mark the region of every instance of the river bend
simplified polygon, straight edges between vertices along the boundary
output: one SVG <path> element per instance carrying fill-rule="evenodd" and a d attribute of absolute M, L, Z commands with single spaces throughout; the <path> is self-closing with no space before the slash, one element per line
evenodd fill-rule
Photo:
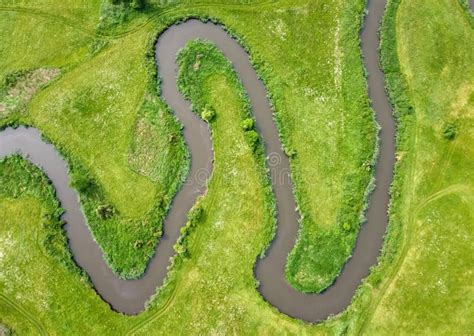
<path fill-rule="evenodd" d="M 248 94 L 258 129 L 264 141 L 267 155 L 276 155 L 281 159 L 271 169 L 272 181 L 282 181 L 281 176 L 289 171 L 289 162 L 283 152 L 264 85 L 258 78 L 244 49 L 219 26 L 212 23 L 204 23 L 197 20 L 189 20 L 177 25 L 173 25 L 161 34 L 156 45 L 156 61 L 161 82 L 162 97 L 174 112 L 184 126 L 183 134 L 191 155 L 191 167 L 187 179 L 175 197 L 171 208 L 164 223 L 164 234 L 160 241 L 143 277 L 136 280 L 121 280 L 115 276 L 104 260 L 101 250 L 92 237 L 81 209 L 76 192 L 70 188 L 67 164 L 51 144 L 44 143 L 37 129 L 21 127 L 0 132 L 0 157 L 19 152 L 32 163 L 42 168 L 52 181 L 64 211 L 63 219 L 68 223 L 65 227 L 74 258 L 78 265 L 88 273 L 98 294 L 117 311 L 127 314 L 136 314 L 144 309 L 144 304 L 162 283 L 166 275 L 170 258 L 174 255 L 173 245 L 179 237 L 180 229 L 186 222 L 188 212 L 197 199 L 205 190 L 205 183 L 200 176 L 199 171 L 212 171 L 213 155 L 208 125 L 190 111 L 190 105 L 177 90 L 176 79 L 177 71 L 176 54 L 190 40 L 201 38 L 212 41 L 232 63 Z M 345 309 L 349 304 L 361 280 L 368 275 L 369 268 L 376 263 L 388 221 L 389 190 L 395 158 L 395 127 L 389 102 L 385 94 L 383 74 L 379 68 L 378 41 L 377 32 L 385 4 L 385 0 L 369 0 L 369 10 L 362 33 L 362 50 L 368 74 L 369 94 L 381 129 L 379 141 L 380 149 L 375 175 L 377 185 L 371 196 L 366 223 L 362 226 L 352 256 L 333 285 L 321 294 L 304 294 L 295 290 L 286 282 L 284 269 L 287 255 L 293 247 L 297 236 L 299 216 L 297 212 L 290 178 L 273 185 L 278 211 L 278 223 L 276 235 L 264 258 L 256 262 L 255 275 L 260 284 L 259 291 L 265 300 L 287 315 L 310 322 L 316 322 Z"/>

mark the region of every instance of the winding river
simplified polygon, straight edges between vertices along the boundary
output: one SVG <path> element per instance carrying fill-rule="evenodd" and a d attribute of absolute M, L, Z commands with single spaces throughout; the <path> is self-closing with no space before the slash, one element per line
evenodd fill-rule
<path fill-rule="evenodd" d="M 19 152 L 31 162 L 41 167 L 52 181 L 64 211 L 63 219 L 68 223 L 65 227 L 74 259 L 89 275 L 98 294 L 117 311 L 127 314 L 136 314 L 144 309 L 144 304 L 162 283 L 166 275 L 170 257 L 174 254 L 173 245 L 179 237 L 180 229 L 186 222 L 188 212 L 197 199 L 205 190 L 205 183 L 198 172 L 212 170 L 213 155 L 208 125 L 190 111 L 190 104 L 182 98 L 176 87 L 176 53 L 190 40 L 201 38 L 213 41 L 231 62 L 239 75 L 249 96 L 258 129 L 265 143 L 267 155 L 277 155 L 280 159 L 277 165 L 272 165 L 271 174 L 279 177 L 289 171 L 289 162 L 282 149 L 265 88 L 252 67 L 245 50 L 218 25 L 191 20 L 172 26 L 160 35 L 156 47 L 156 62 L 162 82 L 162 96 L 184 126 L 184 136 L 191 154 L 191 169 L 186 181 L 176 196 L 164 224 L 164 235 L 157 246 L 155 254 L 142 278 L 135 280 L 121 280 L 115 276 L 104 260 L 102 252 L 92 237 L 85 220 L 75 190 L 70 188 L 67 164 L 51 144 L 44 143 L 37 129 L 21 127 L 0 132 L 0 157 Z M 389 190 L 395 158 L 395 128 L 390 106 L 385 94 L 383 75 L 378 66 L 378 39 L 377 32 L 385 4 L 385 0 L 369 0 L 369 11 L 362 34 L 362 48 L 365 64 L 368 71 L 369 94 L 381 128 L 379 157 L 376 172 L 377 185 L 371 197 L 366 222 L 362 227 L 352 256 L 333 285 L 321 294 L 303 294 L 293 289 L 285 280 L 284 271 L 287 256 L 294 245 L 298 230 L 298 217 L 290 179 L 273 185 L 278 211 L 278 224 L 277 233 L 264 259 L 258 260 L 255 267 L 255 275 L 260 283 L 259 290 L 264 299 L 287 315 L 310 322 L 315 322 L 342 311 L 348 306 L 358 285 L 376 262 L 388 221 L 387 214 L 389 199 Z M 280 181 L 276 177 L 271 181 Z"/>

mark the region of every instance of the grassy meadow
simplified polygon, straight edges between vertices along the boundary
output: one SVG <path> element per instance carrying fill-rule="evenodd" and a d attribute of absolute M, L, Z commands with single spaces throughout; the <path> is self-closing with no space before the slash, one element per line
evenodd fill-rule
<path fill-rule="evenodd" d="M 472 48 L 474 41 L 474 27 L 471 15 L 456 1 L 441 0 L 416 3 L 408 1 L 391 1 L 386 24 L 396 42 L 396 51 L 399 63 L 391 62 L 388 50 L 395 51 L 394 46 L 384 46 L 386 57 L 384 67 L 389 75 L 391 93 L 394 98 L 404 89 L 406 96 L 397 100 L 402 123 L 406 126 L 398 155 L 399 163 L 403 168 L 403 175 L 398 177 L 400 186 L 399 203 L 400 209 L 391 225 L 401 224 L 403 228 L 403 237 L 395 265 L 372 307 L 365 328 L 367 334 L 388 333 L 396 328 L 400 333 L 451 334 L 471 334 L 474 330 L 474 290 L 472 286 L 472 269 L 474 250 L 472 243 L 474 210 L 474 180 L 472 175 L 474 132 L 474 59 Z M 398 70 L 403 76 L 404 82 L 396 80 Z M 410 103 L 409 111 L 403 101 Z"/>
<path fill-rule="evenodd" d="M 88 281 L 71 260 L 58 216 L 61 212 L 50 184 L 41 172 L 16 156 L 0 162 L 0 323 L 19 334 L 138 335 L 182 333 L 187 334 L 375 334 L 411 333 L 470 334 L 474 329 L 469 267 L 472 263 L 472 167 L 473 113 L 472 21 L 457 0 L 411 2 L 391 0 L 384 23 L 383 64 L 399 124 L 397 169 L 392 194 L 391 224 L 380 261 L 344 313 L 313 326 L 280 314 L 257 294 L 253 272 L 255 260 L 268 244 L 273 230 L 273 201 L 264 175 L 261 148 L 241 125 L 250 110 L 244 92 L 230 65 L 211 44 L 192 42 L 180 56 L 180 88 L 193 102 L 197 114 L 211 106 L 216 115 L 210 120 L 215 154 L 214 172 L 207 193 L 198 203 L 203 213 L 198 223 L 188 228 L 173 266 L 167 281 L 143 313 L 131 317 L 112 312 L 93 290 Z M 144 12 L 121 14 L 98 1 L 0 1 L 0 80 L 22 69 L 30 76 L 35 69 L 59 69 L 59 76 L 40 84 L 25 106 L 0 115 L 0 126 L 20 123 L 37 126 L 68 160 L 90 227 L 113 269 L 123 277 L 139 277 L 161 234 L 161 222 L 187 168 L 187 154 L 177 121 L 157 95 L 151 48 L 158 33 L 180 18 L 193 15 L 217 18 L 244 43 L 269 90 L 286 150 L 294 156 L 291 161 L 299 207 L 304 216 L 298 242 L 288 261 L 287 277 L 297 289 L 319 292 L 333 281 L 351 250 L 358 228 L 373 164 L 375 126 L 367 99 L 357 36 L 365 1 L 317 0 L 256 1 L 244 6 L 235 1 L 194 2 L 185 6 L 174 0 L 159 8 L 155 3 Z M 0 95 L 0 104 L 5 104 L 11 88 L 4 80 Z M 112 209 L 112 216 L 102 218 L 97 210 L 101 205 Z M 195 71 L 197 53 L 203 54 Z"/>
<path fill-rule="evenodd" d="M 11 56 L 0 71 L 0 78 L 15 71 L 32 69 L 34 64 L 42 68 L 60 69 L 62 74 L 46 86 L 28 105 L 27 111 L 11 113 L 0 120 L 0 125 L 23 123 L 38 127 L 47 139 L 57 146 L 70 163 L 90 226 L 110 266 L 123 278 L 134 278 L 140 276 L 153 252 L 156 240 L 161 236 L 162 220 L 187 169 L 187 152 L 172 114 L 156 96 L 155 72 L 152 62 L 153 43 L 158 32 L 181 17 L 190 16 L 212 17 L 221 22 L 250 50 L 252 60 L 269 89 L 286 151 L 292 155 L 292 171 L 299 208 L 303 216 L 298 242 L 290 256 L 286 271 L 288 279 L 296 288 L 306 291 L 321 291 L 333 282 L 351 251 L 357 234 L 373 164 L 375 126 L 365 91 L 365 83 L 358 45 L 358 35 L 365 1 L 359 0 L 351 4 L 340 1 L 319 1 L 310 5 L 307 1 L 290 1 L 274 4 L 264 1 L 248 5 L 233 3 L 186 6 L 172 5 L 158 8 L 151 5 L 147 12 L 132 14 L 119 18 L 102 3 L 91 3 L 78 10 L 78 18 L 72 18 L 70 12 L 79 5 L 62 5 L 49 12 L 45 3 L 23 5 L 28 11 L 8 10 L 4 25 L 12 30 L 14 39 L 5 41 L 6 51 Z M 112 210 L 113 215 L 103 219 L 97 213 L 102 206 Z M 57 27 L 49 25 L 49 21 L 65 26 L 66 32 L 56 39 Z M 96 27 L 83 14 L 88 8 L 97 18 Z M 33 53 L 24 49 L 34 40 L 35 49 Z M 53 51 L 62 44 L 68 45 L 56 55 Z M 29 54 L 21 63 L 14 55 Z M 45 22 L 39 29 L 32 28 L 36 21 Z M 314 47 L 314 34 L 321 43 Z M 41 35 L 29 34 L 30 30 L 39 31 Z M 82 27 L 74 37 L 77 26 Z M 261 44 L 262 39 L 273 42 Z"/>

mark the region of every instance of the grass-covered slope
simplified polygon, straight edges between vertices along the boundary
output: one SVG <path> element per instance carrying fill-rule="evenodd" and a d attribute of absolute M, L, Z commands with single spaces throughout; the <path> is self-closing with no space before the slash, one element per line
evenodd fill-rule
<path fill-rule="evenodd" d="M 0 324 L 4 323 L 19 335 L 74 334 L 81 334 L 81 326 L 93 325 L 94 334 L 116 333 L 120 324 L 119 315 L 112 314 L 107 304 L 102 301 L 90 287 L 87 277 L 82 274 L 72 260 L 59 217 L 62 211 L 54 195 L 54 188 L 40 170 L 17 156 L 0 161 L 0 237 Z M 114 322 L 104 325 L 101 321 L 111 320 Z M 108 314 L 107 319 L 102 318 Z"/>
<path fill-rule="evenodd" d="M 214 46 L 201 42 L 189 43 L 178 59 L 180 66 L 179 83 L 180 91 L 193 102 L 193 107 L 204 119 L 206 111 L 212 110 L 214 114 L 210 120 L 214 153 L 214 167 L 207 193 L 199 203 L 204 212 L 202 218 L 186 241 L 189 258 L 177 266 L 171 278 L 180 284 L 180 288 L 174 299 L 174 304 L 159 318 L 160 332 L 169 333 L 179 329 L 185 334 L 200 333 L 208 334 L 217 328 L 221 333 L 244 332 L 248 328 L 255 330 L 255 321 L 248 320 L 249 306 L 256 305 L 263 308 L 260 314 L 265 312 L 267 305 L 259 298 L 253 274 L 253 264 L 271 236 L 274 223 L 273 212 L 273 198 L 264 166 L 262 146 L 251 137 L 252 129 L 243 130 L 242 123 L 250 117 L 248 102 L 241 85 L 227 60 Z M 142 334 L 152 333 L 157 327 L 151 324 Z M 169 319 L 168 316 L 180 316 L 180 319 Z M 221 323 L 223 316 L 228 323 Z M 183 320 L 187 321 L 185 326 L 181 325 Z"/>
<path fill-rule="evenodd" d="M 75 174 L 78 180 L 86 176 L 93 188 L 81 188 L 83 203 L 92 229 L 101 247 L 106 251 L 109 262 L 119 274 L 131 277 L 140 275 L 154 250 L 155 242 L 161 235 L 161 223 L 185 168 L 185 152 L 183 142 L 179 136 L 179 127 L 167 109 L 155 96 L 155 86 L 147 85 L 152 80 L 146 70 L 143 51 L 147 46 L 146 36 L 132 35 L 112 43 L 89 61 L 65 74 L 55 86 L 43 91 L 30 105 L 32 123 L 36 125 L 70 158 L 74 168 L 80 166 L 81 170 Z M 100 218 L 96 210 L 102 205 L 113 207 L 115 215 L 111 218 Z M 142 53 L 142 57 L 136 57 L 136 53 Z"/>
<path fill-rule="evenodd" d="M 293 40 L 290 56 L 284 58 L 287 75 L 277 70 L 280 66 L 275 65 L 272 72 L 266 76 L 276 109 L 285 146 L 297 152 L 291 163 L 298 204 L 302 217 L 299 238 L 288 260 L 286 271 L 287 278 L 294 287 L 305 292 L 319 292 L 331 285 L 351 253 L 362 220 L 374 162 L 376 128 L 372 111 L 368 105 L 363 68 L 361 62 L 359 44 L 359 33 L 363 20 L 365 1 L 333 2 L 331 11 L 322 3 L 315 5 L 320 7 L 313 12 L 309 12 L 299 20 L 295 18 L 285 18 L 285 27 L 293 27 L 285 38 L 286 43 L 282 50 L 289 50 L 289 43 Z M 285 78 L 282 84 L 279 78 Z"/>

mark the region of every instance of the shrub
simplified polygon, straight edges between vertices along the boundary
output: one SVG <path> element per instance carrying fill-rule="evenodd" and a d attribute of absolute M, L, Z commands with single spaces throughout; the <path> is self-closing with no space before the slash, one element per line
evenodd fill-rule
<path fill-rule="evenodd" d="M 175 243 L 174 248 L 177 254 L 183 257 L 187 257 L 188 255 L 187 247 L 185 245 L 181 244 L 176 244 Z"/>
<path fill-rule="evenodd" d="M 215 118 L 216 114 L 215 110 L 212 107 L 206 106 L 201 113 L 201 118 L 207 122 L 209 123 Z"/>
<path fill-rule="evenodd" d="M 189 213 L 188 216 L 188 220 L 191 226 L 195 226 L 201 219 L 203 216 L 204 211 L 201 205 L 196 205 L 198 206 L 193 207 Z"/>
<path fill-rule="evenodd" d="M 447 123 L 449 124 L 446 124 L 443 130 L 443 137 L 447 140 L 452 140 L 456 137 L 457 133 L 457 129 L 456 125 L 452 123 Z"/>
<path fill-rule="evenodd" d="M 245 136 L 247 140 L 253 151 L 254 151 L 257 149 L 259 142 L 259 138 L 258 134 L 255 130 L 245 131 Z"/>
<path fill-rule="evenodd" d="M 115 213 L 115 209 L 110 205 L 100 205 L 96 210 L 96 212 L 99 217 L 104 220 L 106 219 L 110 219 Z"/>
<path fill-rule="evenodd" d="M 75 174 L 77 175 L 73 175 L 72 182 L 72 187 L 73 187 L 81 193 L 87 194 L 91 194 L 93 191 L 95 187 L 95 183 L 90 177 L 90 176 L 82 174 Z"/>
<path fill-rule="evenodd" d="M 121 5 L 121 4 L 130 6 L 130 8 L 138 10 L 145 8 L 146 2 L 145 0 L 111 0 L 111 3 L 114 5 Z"/>
<path fill-rule="evenodd" d="M 143 240 L 139 240 L 141 239 L 135 241 L 133 247 L 135 248 L 133 249 L 138 249 L 142 248 L 144 244 Z"/>
<path fill-rule="evenodd" d="M 296 157 L 297 152 L 296 149 L 292 148 L 289 148 L 285 147 L 284 150 L 285 154 L 290 158 L 292 158 Z"/>
<path fill-rule="evenodd" d="M 146 1 L 144 0 L 134 0 L 132 1 L 131 2 L 131 7 L 134 9 L 139 10 L 144 9 L 146 5 Z"/>
<path fill-rule="evenodd" d="M 254 127 L 254 120 L 252 118 L 248 118 L 244 120 L 241 123 L 242 128 L 244 131 L 248 131 L 253 129 Z"/>
<path fill-rule="evenodd" d="M 192 208 L 188 214 L 188 221 L 184 227 L 180 228 L 180 236 L 178 240 L 174 245 L 174 249 L 179 256 L 185 258 L 189 256 L 189 252 L 187 246 L 188 241 L 188 237 L 192 230 L 203 217 L 204 211 L 201 205 L 198 200 L 196 205 Z"/>
<path fill-rule="evenodd" d="M 346 222 L 343 224 L 343 229 L 347 231 L 350 231 L 351 230 L 351 226 L 350 223 Z"/>

